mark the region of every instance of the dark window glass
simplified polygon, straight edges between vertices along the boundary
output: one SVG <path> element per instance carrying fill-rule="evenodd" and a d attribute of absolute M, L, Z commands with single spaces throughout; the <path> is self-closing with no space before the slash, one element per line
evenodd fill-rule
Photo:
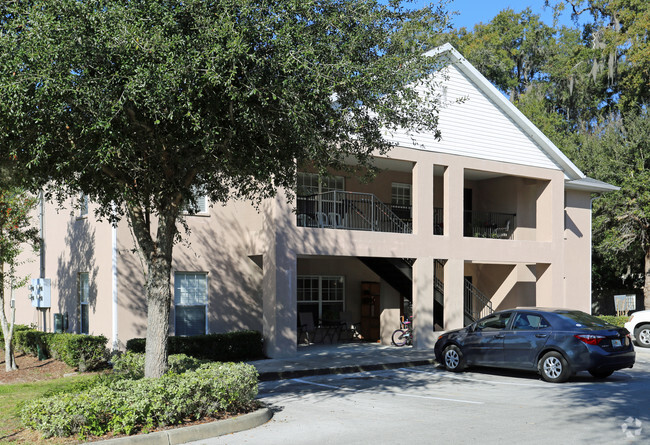
<path fill-rule="evenodd" d="M 534 314 L 520 313 L 514 321 L 512 329 L 517 330 L 532 330 L 549 328 L 550 326 L 546 320 L 542 317 Z"/>
<path fill-rule="evenodd" d="M 601 329 L 606 328 L 615 328 L 615 326 L 601 319 L 591 315 L 585 313 L 580 311 L 569 311 L 557 313 L 559 316 L 566 319 L 577 327 L 581 327 Z"/>
<path fill-rule="evenodd" d="M 505 329 L 512 314 L 508 312 L 509 313 L 502 313 L 493 315 L 485 318 L 479 321 L 477 325 L 477 330 L 493 331 L 494 330 L 501 330 Z"/>

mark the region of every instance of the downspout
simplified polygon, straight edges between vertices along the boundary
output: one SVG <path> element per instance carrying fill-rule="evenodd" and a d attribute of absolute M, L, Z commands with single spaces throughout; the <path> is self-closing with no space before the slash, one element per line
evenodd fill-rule
<path fill-rule="evenodd" d="M 589 285 L 590 304 L 589 313 L 592 314 L 593 308 L 593 291 L 592 287 L 593 279 L 593 264 L 592 260 L 593 254 L 593 241 L 592 243 L 593 235 L 593 222 L 592 224 L 593 216 L 593 204 L 595 200 L 601 197 L 600 192 L 590 199 L 590 217 L 589 226 L 590 228 L 589 235 L 590 233 L 589 246 L 590 247 L 589 252 L 590 276 Z"/>
<path fill-rule="evenodd" d="M 118 299 L 117 284 L 118 286 L 117 277 L 118 279 L 117 270 L 117 226 L 112 224 L 112 278 L 111 282 L 112 292 L 112 352 L 119 350 L 118 321 Z"/>
<path fill-rule="evenodd" d="M 44 195 L 43 189 L 41 189 L 38 196 L 39 206 L 39 235 L 40 239 L 39 246 L 39 252 L 40 266 L 39 277 L 43 279 L 46 277 L 46 264 L 45 251 L 46 249 L 44 228 L 45 224 Z M 47 309 L 43 308 L 43 309 L 38 308 L 36 312 L 41 312 L 42 318 L 42 331 L 47 332 Z"/>

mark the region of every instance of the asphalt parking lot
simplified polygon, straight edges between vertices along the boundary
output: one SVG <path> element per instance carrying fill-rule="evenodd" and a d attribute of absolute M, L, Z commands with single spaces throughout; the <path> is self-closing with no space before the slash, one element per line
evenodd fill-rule
<path fill-rule="evenodd" d="M 650 350 L 637 348 L 637 361 L 634 368 L 616 372 L 606 380 L 595 380 L 587 373 L 580 373 L 564 384 L 545 383 L 536 374 L 484 369 L 475 369 L 459 374 L 450 373 L 434 365 L 350 374 L 321 376 L 264 382 L 260 386 L 260 398 L 275 411 L 273 419 L 259 428 L 194 443 L 199 444 L 321 444 L 325 443 L 374 444 L 409 442 L 423 443 L 485 444 L 524 443 L 595 444 L 650 443 Z"/>

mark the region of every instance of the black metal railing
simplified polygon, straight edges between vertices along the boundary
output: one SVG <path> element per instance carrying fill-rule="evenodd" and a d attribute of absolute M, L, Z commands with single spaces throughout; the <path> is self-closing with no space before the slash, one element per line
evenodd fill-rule
<path fill-rule="evenodd" d="M 492 314 L 494 311 L 492 307 L 492 302 L 477 288 L 472 284 L 469 280 L 465 279 L 464 298 L 464 310 L 466 315 L 475 321 L 485 316 Z"/>
<path fill-rule="evenodd" d="M 500 239 L 513 239 L 514 232 L 516 227 L 516 214 L 489 212 L 465 211 L 464 218 L 464 236 L 469 237 L 491 238 Z"/>
<path fill-rule="evenodd" d="M 308 196 L 301 196 L 297 198 L 297 224 L 301 227 L 309 227 L 334 228 L 352 230 L 360 230 L 401 233 L 411 233 L 413 226 L 396 215 L 390 207 L 381 201 L 374 194 L 340 191 L 332 191 Z"/>

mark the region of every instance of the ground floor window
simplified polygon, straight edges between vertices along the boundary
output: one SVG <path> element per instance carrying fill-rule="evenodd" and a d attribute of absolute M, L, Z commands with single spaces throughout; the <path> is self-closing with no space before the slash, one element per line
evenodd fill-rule
<path fill-rule="evenodd" d="M 180 336 L 202 335 L 207 333 L 207 314 L 208 306 L 207 273 L 198 273 L 176 272 L 174 278 L 175 325 L 175 335 Z"/>
<path fill-rule="evenodd" d="M 311 312 L 314 316 L 314 320 L 340 320 L 341 314 L 344 310 L 345 297 L 343 276 L 310 276 L 298 276 L 297 291 L 298 313 Z"/>
<path fill-rule="evenodd" d="M 89 273 L 83 272 L 78 274 L 79 291 L 80 313 L 79 327 L 80 326 L 79 332 L 82 334 L 88 334 L 89 332 Z"/>

